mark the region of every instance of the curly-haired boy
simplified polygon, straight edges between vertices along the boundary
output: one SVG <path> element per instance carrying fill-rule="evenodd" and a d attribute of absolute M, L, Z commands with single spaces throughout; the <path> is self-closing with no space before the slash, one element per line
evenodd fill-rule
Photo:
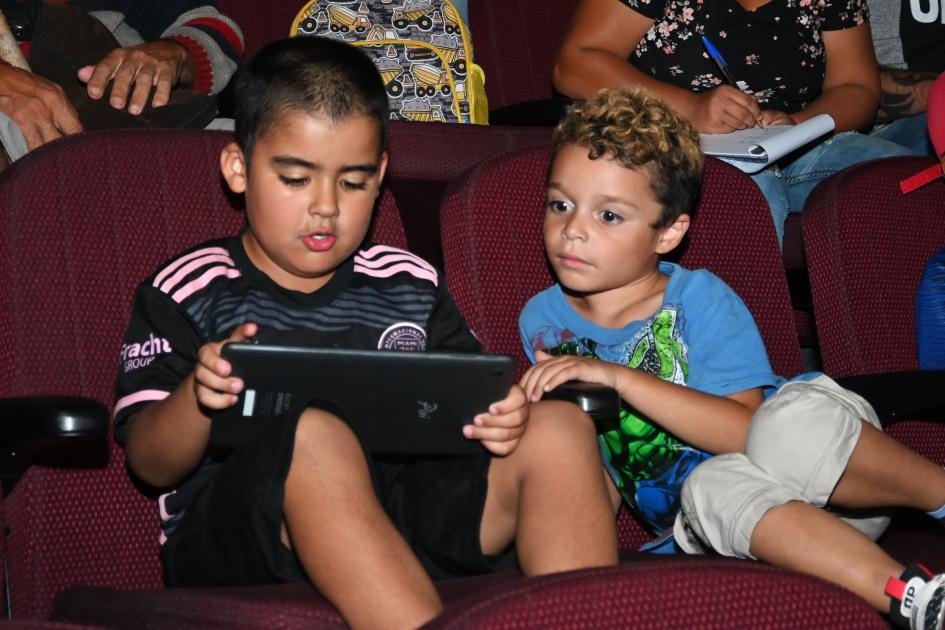
<path fill-rule="evenodd" d="M 919 566 L 905 568 L 874 544 L 889 522 L 885 514 L 866 518 L 852 510 L 904 506 L 926 510 L 937 519 L 945 518 L 945 471 L 883 434 L 871 405 L 821 374 L 809 374 L 789 382 L 773 374 L 760 335 L 746 306 L 724 282 L 706 270 L 688 270 L 658 258 L 677 246 L 687 231 L 700 186 L 703 159 L 696 130 L 655 97 L 638 90 L 604 90 L 593 100 L 576 106 L 556 130 L 547 190 L 544 241 L 558 283 L 530 300 L 520 317 L 520 333 L 533 366 L 521 381 L 532 402 L 561 383 L 574 379 L 615 387 L 625 404 L 616 427 L 600 436 L 604 465 L 613 483 L 611 494 L 615 508 L 623 500 L 660 535 L 646 547 L 653 551 L 699 553 L 710 550 L 729 556 L 758 559 L 817 576 L 853 591 L 901 624 L 915 628 L 941 628 L 945 575 L 933 576 Z"/>

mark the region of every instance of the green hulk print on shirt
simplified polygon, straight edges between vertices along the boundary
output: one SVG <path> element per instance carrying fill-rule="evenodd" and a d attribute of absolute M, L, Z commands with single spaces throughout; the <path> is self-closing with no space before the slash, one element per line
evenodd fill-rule
<path fill-rule="evenodd" d="M 678 498 L 682 483 L 692 468 L 708 456 L 686 445 L 624 403 L 614 427 L 604 430 L 599 436 L 607 470 L 624 499 L 659 532 L 670 525 L 678 508 Z M 664 308 L 647 322 L 620 353 L 625 358 L 620 361 L 631 368 L 639 369 L 667 381 L 685 386 L 688 379 L 687 351 L 681 339 L 676 309 Z M 570 339 L 550 351 L 554 355 L 573 355 L 598 359 L 598 343 L 592 339 Z"/>

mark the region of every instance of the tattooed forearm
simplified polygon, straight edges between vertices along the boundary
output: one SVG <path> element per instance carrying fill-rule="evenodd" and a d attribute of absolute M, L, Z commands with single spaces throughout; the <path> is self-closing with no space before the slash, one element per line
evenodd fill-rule
<path fill-rule="evenodd" d="M 881 100 L 879 110 L 877 114 L 877 122 L 890 122 L 902 117 L 922 112 L 926 110 L 928 94 L 932 83 L 937 75 L 932 72 L 918 72 L 898 70 L 881 69 Z"/>

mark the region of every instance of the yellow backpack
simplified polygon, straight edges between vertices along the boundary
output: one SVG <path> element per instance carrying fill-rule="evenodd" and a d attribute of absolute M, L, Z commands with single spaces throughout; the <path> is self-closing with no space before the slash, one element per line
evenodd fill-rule
<path fill-rule="evenodd" d="M 340 39 L 364 48 L 377 66 L 385 84 L 390 102 L 392 120 L 433 121 L 488 124 L 488 106 L 484 87 L 485 77 L 481 68 L 472 62 L 473 51 L 468 29 L 451 0 L 312 0 L 300 10 L 292 25 L 291 36 L 315 35 Z"/>

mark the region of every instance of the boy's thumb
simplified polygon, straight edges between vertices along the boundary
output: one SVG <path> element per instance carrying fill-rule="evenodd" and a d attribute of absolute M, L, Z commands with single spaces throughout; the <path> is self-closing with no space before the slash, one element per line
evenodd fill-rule
<path fill-rule="evenodd" d="M 242 324 L 236 328 L 230 336 L 230 341 L 241 342 L 251 339 L 257 333 L 257 328 L 256 323 L 248 322 Z"/>

